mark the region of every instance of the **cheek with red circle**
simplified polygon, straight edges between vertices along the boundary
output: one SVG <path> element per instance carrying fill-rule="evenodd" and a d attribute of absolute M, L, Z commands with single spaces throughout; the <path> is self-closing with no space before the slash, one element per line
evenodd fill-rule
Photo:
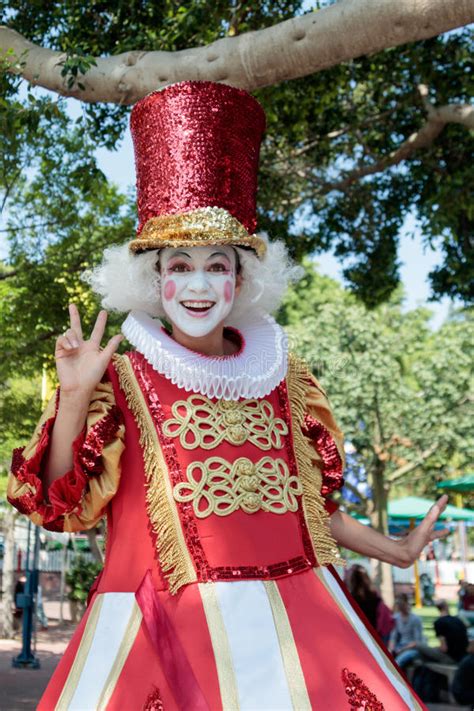
<path fill-rule="evenodd" d="M 173 279 L 169 279 L 164 283 L 163 294 L 164 298 L 168 301 L 173 299 L 175 295 L 176 291 L 176 284 L 174 280 Z"/>
<path fill-rule="evenodd" d="M 233 283 L 230 281 L 226 281 L 224 285 L 224 298 L 227 303 L 229 303 L 232 301 L 234 292 Z"/>

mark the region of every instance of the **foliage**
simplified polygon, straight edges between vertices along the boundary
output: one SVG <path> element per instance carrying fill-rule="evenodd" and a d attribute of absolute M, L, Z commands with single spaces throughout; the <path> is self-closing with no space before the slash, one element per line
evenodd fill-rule
<path fill-rule="evenodd" d="M 287 327 L 293 347 L 306 358 L 328 392 L 338 421 L 354 451 L 353 456 L 366 473 L 373 494 L 361 498 L 360 510 L 371 515 L 379 514 L 390 488 L 402 484 L 407 492 L 436 496 L 435 482 L 449 476 L 454 461 L 459 472 L 467 473 L 474 451 L 474 441 L 470 419 L 472 415 L 472 373 L 469 354 L 474 335 L 474 322 L 470 310 L 455 314 L 439 331 L 429 329 L 429 313 L 425 308 L 404 312 L 400 295 L 396 293 L 390 301 L 370 311 L 330 279 L 319 277 L 312 266 L 307 264 L 307 276 L 291 293 L 282 309 L 281 320 Z"/>
<path fill-rule="evenodd" d="M 473 297 L 474 260 L 471 245 L 473 222 L 469 188 L 473 181 L 473 164 L 463 158 L 473 153 L 473 138 L 463 126 L 449 125 L 432 145 L 400 164 L 359 179 L 351 177 L 353 170 L 389 161 L 391 153 L 423 125 L 426 115 L 416 86 L 427 84 L 434 105 L 471 100 L 472 34 L 469 28 L 446 36 L 385 51 L 294 81 L 265 88 L 256 93 L 268 113 L 268 130 L 263 147 L 260 183 L 260 225 L 273 236 L 285 239 L 298 260 L 306 254 L 330 249 L 342 260 L 348 285 L 371 307 L 388 299 L 399 283 L 398 242 L 403 219 L 411 212 L 420 223 L 427 246 L 441 248 L 445 261 L 430 274 L 434 298 L 449 295 L 470 303 Z M 62 70 L 66 80 L 80 83 L 84 71 L 93 64 L 93 57 L 131 50 L 179 50 L 208 43 L 225 36 L 260 29 L 306 11 L 307 3 L 290 1 L 243 3 L 202 0 L 184 4 L 168 1 L 160 3 L 125 3 L 121 0 L 41 3 L 12 0 L 0 8 L 0 19 L 36 43 L 66 52 Z M 78 118 L 69 117 L 63 100 L 24 87 L 16 76 L 3 74 L 0 83 L 0 126 L 5 141 L 0 150 L 0 192 L 6 205 L 18 217 L 8 228 L 14 256 L 27 238 L 22 227 L 32 213 L 22 195 L 33 170 L 39 183 L 44 182 L 44 209 L 64 208 L 63 233 L 74 226 L 66 221 L 80 198 L 86 208 L 94 193 L 83 182 L 98 180 L 92 153 L 94 146 L 117 147 L 127 124 L 129 108 L 99 104 L 84 105 Z M 66 172 L 79 190 L 63 188 Z M 55 221 L 42 236 L 55 241 Z M 43 209 L 43 221 L 48 224 L 47 210 Z"/>
<path fill-rule="evenodd" d="M 37 378 L 31 380 L 22 378 L 15 378 L 0 386 L 0 427 L 2 434 L 0 441 L 0 500 L 6 496 L 6 473 L 10 467 L 12 451 L 21 442 L 25 443 L 30 438 L 40 414 L 41 406 L 41 381 Z"/>
<path fill-rule="evenodd" d="M 0 470 L 0 503 L 2 503 L 6 498 L 8 475 L 6 471 L 4 471 Z M 0 520 L 1 518 L 1 511 L 0 513 Z"/>
<path fill-rule="evenodd" d="M 78 556 L 69 570 L 66 574 L 66 582 L 70 589 L 68 593 L 68 599 L 77 601 L 82 603 L 86 602 L 91 587 L 96 577 L 101 571 L 102 567 L 99 563 L 88 561 L 82 556 Z"/>

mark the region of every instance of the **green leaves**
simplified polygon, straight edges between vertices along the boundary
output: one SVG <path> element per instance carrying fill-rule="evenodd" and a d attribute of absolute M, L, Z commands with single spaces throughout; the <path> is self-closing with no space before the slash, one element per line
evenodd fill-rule
<path fill-rule="evenodd" d="M 66 84 L 68 89 L 72 89 L 76 85 L 83 90 L 86 86 L 77 78 L 81 75 L 85 75 L 92 67 L 97 66 L 97 62 L 93 56 L 80 53 L 77 49 L 72 53 L 68 53 L 65 59 L 60 63 L 62 67 L 61 72 L 61 76 L 66 78 Z"/>
<path fill-rule="evenodd" d="M 69 571 L 66 572 L 66 582 L 69 587 L 68 599 L 86 603 L 90 589 L 95 579 L 102 569 L 102 565 L 96 562 L 88 561 L 82 556 L 78 556 L 75 560 Z"/>
<path fill-rule="evenodd" d="M 354 446 L 358 463 L 363 467 L 370 481 L 382 472 L 388 487 L 392 478 L 405 492 L 436 496 L 435 483 L 455 467 L 461 473 L 469 468 L 474 452 L 474 439 L 472 433 L 472 369 L 469 358 L 474 338 L 474 320 L 470 311 L 460 312 L 436 332 L 429 328 L 430 311 L 421 308 L 404 313 L 399 293 L 384 305 L 369 310 L 332 281 L 319 276 L 308 263 L 305 280 L 292 290 L 285 302 L 281 317 L 287 328 L 292 346 L 308 361 L 330 396 L 336 418 L 345 434 L 346 440 Z M 405 476 L 398 475 L 406 464 L 413 466 Z"/>

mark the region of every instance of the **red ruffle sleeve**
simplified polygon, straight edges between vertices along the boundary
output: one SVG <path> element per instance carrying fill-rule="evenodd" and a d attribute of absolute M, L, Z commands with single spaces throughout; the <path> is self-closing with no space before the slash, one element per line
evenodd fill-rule
<path fill-rule="evenodd" d="M 73 468 L 51 484 L 45 493 L 43 482 L 44 466 L 56 415 L 59 393 L 52 398 L 41 418 L 27 447 L 14 451 L 7 492 L 8 501 L 22 513 L 30 517 L 34 523 L 50 530 L 65 531 L 77 531 L 94 527 L 103 515 L 107 504 L 117 491 L 120 479 L 120 458 L 123 450 L 124 428 L 122 415 L 115 402 L 111 383 L 105 382 L 98 385 L 92 396 L 84 429 L 73 442 Z"/>
<path fill-rule="evenodd" d="M 313 465 L 319 468 L 322 478 L 321 493 L 325 500 L 325 509 L 330 516 L 338 509 L 338 505 L 328 497 L 343 486 L 344 455 L 343 436 L 334 419 L 327 396 L 315 378 L 311 375 L 307 394 L 306 411 L 304 419 L 304 434 L 310 440 L 314 452 Z"/>

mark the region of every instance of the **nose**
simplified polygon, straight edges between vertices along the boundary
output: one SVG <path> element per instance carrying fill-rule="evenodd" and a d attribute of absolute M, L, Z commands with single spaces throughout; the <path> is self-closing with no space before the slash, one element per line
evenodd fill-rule
<path fill-rule="evenodd" d="M 196 270 L 188 283 L 188 289 L 194 293 L 199 294 L 204 294 L 209 292 L 209 284 L 205 272 L 202 270 Z"/>

